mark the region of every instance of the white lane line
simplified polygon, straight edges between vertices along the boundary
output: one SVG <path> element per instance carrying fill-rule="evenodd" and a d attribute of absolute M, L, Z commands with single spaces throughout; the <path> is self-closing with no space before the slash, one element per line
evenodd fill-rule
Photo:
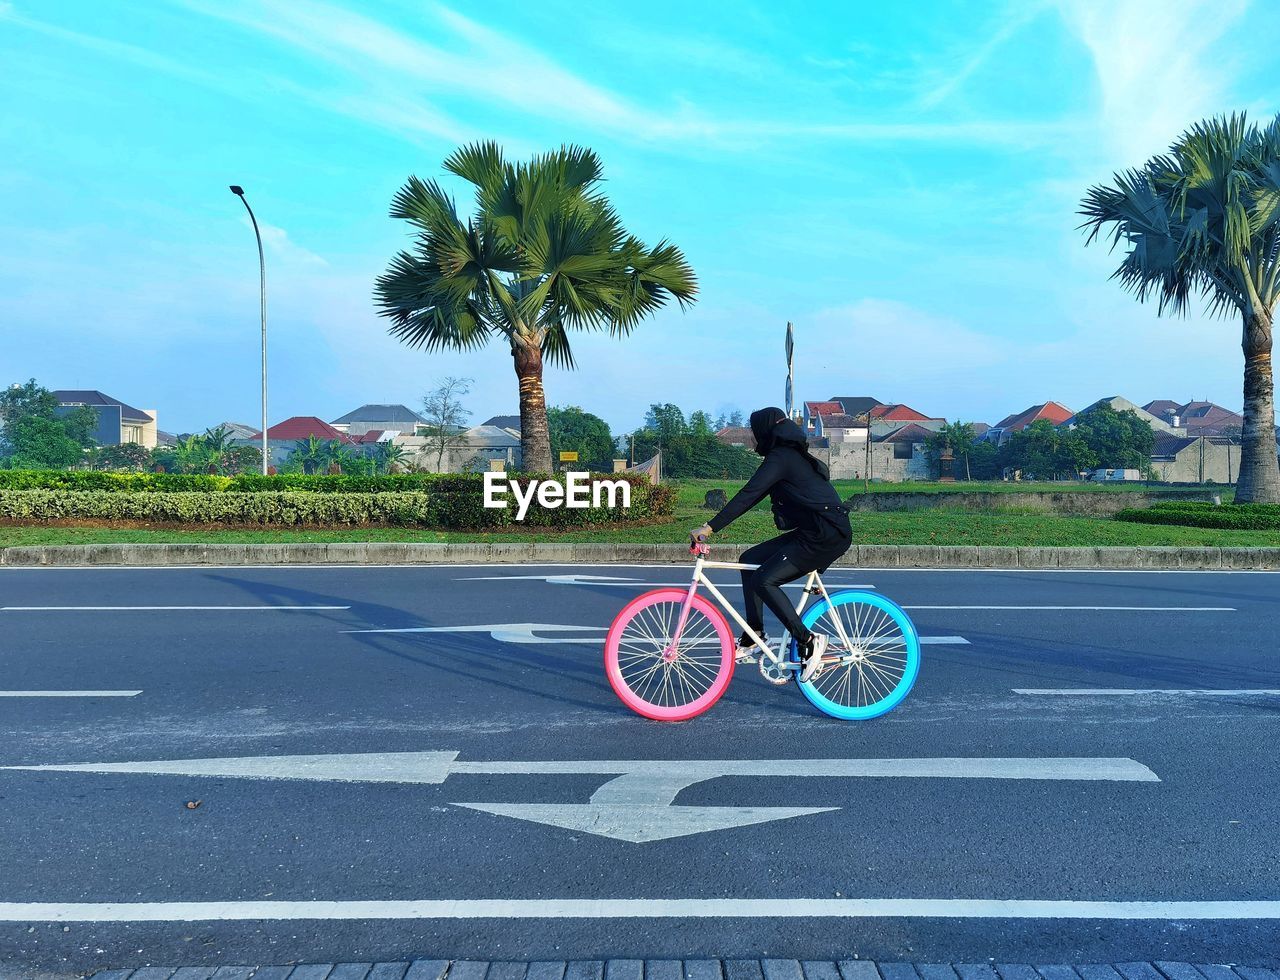
<path fill-rule="evenodd" d="M 681 581 L 653 581 L 615 576 L 566 574 L 562 575 L 508 575 L 459 577 L 456 581 L 501 581 L 534 580 L 557 585 L 602 586 L 615 586 L 637 588 L 678 587 L 687 589 L 690 583 L 688 579 Z M 827 582 L 828 586 L 846 589 L 875 589 L 874 584 L 834 582 Z M 718 588 L 742 588 L 742 582 L 714 582 Z M 793 582 L 781 586 L 787 589 L 799 589 L 804 587 L 804 582 Z"/>
<path fill-rule="evenodd" d="M 1280 920 L 1280 900 L 1214 901 L 1102 901 L 986 899 L 777 899 L 499 899 L 469 900 L 222 901 L 131 903 L 0 903 L 0 922 L 168 922 L 265 920 L 482 919 L 739 918 L 756 919 L 799 918 L 892 918 L 1145 920 Z"/>
<path fill-rule="evenodd" d="M 0 571 L 80 571 L 193 570 L 310 569 L 335 569 L 340 570 L 402 568 L 432 569 L 437 568 L 459 569 L 529 567 L 544 567 L 677 568 L 689 570 L 690 563 L 636 562 L 535 562 L 514 559 L 506 562 L 431 562 L 374 564 L 320 563 L 220 565 L 205 564 L 56 566 L 22 565 L 0 565 Z M 1119 574 L 1174 575 L 1279 575 L 1280 570 L 1262 569 L 1109 569 L 969 567 L 957 568 L 874 566 L 837 566 L 833 569 L 838 572 L 856 572 L 881 571 L 898 573 L 941 572 L 959 574 L 985 573 L 1004 574 L 1070 574 L 1103 575 Z"/>
<path fill-rule="evenodd" d="M 535 631 L 592 632 L 603 634 L 608 630 L 608 626 L 590 626 L 563 624 L 520 623 L 468 625 L 441 627 L 386 628 L 339 631 L 346 634 L 467 633 L 489 633 L 493 639 L 503 642 L 525 644 L 600 644 L 605 638 L 601 635 L 583 638 L 573 637 L 548 637 L 535 635 Z M 922 636 L 918 638 L 922 645 L 968 645 L 969 641 L 962 636 L 944 635 L 940 636 Z"/>
<path fill-rule="evenodd" d="M 133 697 L 141 694 L 142 690 L 31 690 L 25 691 L 15 690 L 13 691 L 0 691 L 0 697 L 17 698 L 84 698 L 107 697 Z"/>
<path fill-rule="evenodd" d="M 54 612 L 77 611 L 296 611 L 347 610 L 352 608 L 348 605 L 301 605 L 297 606 L 275 605 L 185 605 L 67 606 L 0 606 L 0 612 Z"/>
<path fill-rule="evenodd" d="M 901 606 L 906 609 L 943 610 L 1036 610 L 1042 611 L 1055 610 L 1096 611 L 1187 612 L 1234 612 L 1239 611 L 1234 607 L 1141 606 L 1054 605 L 922 605 L 915 604 Z"/>
<path fill-rule="evenodd" d="M 1074 696 L 1133 696 L 1157 694 L 1164 695 L 1213 696 L 1269 696 L 1280 695 L 1280 689 L 1118 689 L 1096 688 L 1077 688 L 1073 689 L 1013 689 L 1013 693 L 1025 695 Z"/>

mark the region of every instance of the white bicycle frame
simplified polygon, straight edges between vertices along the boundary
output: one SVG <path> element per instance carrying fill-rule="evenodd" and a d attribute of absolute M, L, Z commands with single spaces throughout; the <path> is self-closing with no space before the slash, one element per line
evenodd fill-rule
<path fill-rule="evenodd" d="M 687 620 L 689 610 L 699 585 L 704 585 L 720 604 L 772 662 L 777 668 L 799 670 L 801 665 L 788 662 L 780 655 L 775 653 L 766 640 L 752 629 L 729 601 L 704 573 L 705 569 L 714 568 L 736 570 L 754 570 L 760 566 L 744 563 L 711 561 L 700 554 L 695 561 L 692 581 L 681 609 L 681 613 L 669 646 L 663 654 L 669 658 L 674 655 Z M 808 601 L 809 596 L 821 595 L 827 601 L 829 608 L 835 608 L 817 570 L 809 573 L 796 608 L 797 616 L 801 613 Z M 832 615 L 844 651 L 851 651 L 853 647 L 846 632 L 840 615 Z"/>

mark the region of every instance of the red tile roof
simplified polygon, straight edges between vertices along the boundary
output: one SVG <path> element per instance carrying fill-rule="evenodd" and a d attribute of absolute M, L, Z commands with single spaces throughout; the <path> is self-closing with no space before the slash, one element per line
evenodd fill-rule
<path fill-rule="evenodd" d="M 313 435 L 324 441 L 335 440 L 351 444 L 354 440 L 318 417 L 310 416 L 295 416 L 269 427 L 267 434 L 269 441 L 305 441 Z M 262 439 L 260 430 L 252 438 L 256 440 Z"/>
<path fill-rule="evenodd" d="M 366 443 L 377 443 L 385 430 L 369 430 L 359 436 L 349 437 L 352 442 L 361 444 Z"/>
<path fill-rule="evenodd" d="M 1032 422 L 1042 418 L 1047 419 L 1055 425 L 1059 425 L 1071 418 L 1075 413 L 1059 403 L 1051 401 L 1035 405 L 1021 413 L 1009 416 L 997 423 L 995 427 L 1010 431 L 1016 431 L 1027 428 Z"/>
<path fill-rule="evenodd" d="M 903 404 L 890 404 L 874 407 L 870 412 L 871 418 L 889 421 L 921 421 L 930 420 L 931 418 Z"/>
<path fill-rule="evenodd" d="M 845 410 L 839 401 L 807 401 L 803 404 L 810 415 L 823 415 L 842 414 Z"/>

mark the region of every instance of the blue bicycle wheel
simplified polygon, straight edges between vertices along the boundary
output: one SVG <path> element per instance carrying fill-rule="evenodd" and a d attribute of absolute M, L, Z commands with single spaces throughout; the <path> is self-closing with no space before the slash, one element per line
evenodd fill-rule
<path fill-rule="evenodd" d="M 808 608 L 801 618 L 809 629 L 828 635 L 829 643 L 822 671 L 810 681 L 799 685 L 806 698 L 824 713 L 843 720 L 864 720 L 878 717 L 898 705 L 909 693 L 918 675 L 921 659 L 919 638 L 913 623 L 902 608 L 884 596 L 869 592 L 849 590 L 832 594 L 830 605 L 825 598 Z M 799 660 L 796 643 L 792 640 L 789 653 L 793 663 Z"/>

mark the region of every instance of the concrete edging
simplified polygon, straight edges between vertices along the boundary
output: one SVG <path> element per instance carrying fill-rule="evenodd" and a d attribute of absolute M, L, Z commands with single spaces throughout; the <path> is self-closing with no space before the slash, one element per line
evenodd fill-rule
<path fill-rule="evenodd" d="M 690 559 L 686 546 L 674 544 L 533 542 L 525 543 L 496 541 L 475 543 L 356 542 L 263 544 L 102 544 L 46 546 L 14 546 L 0 549 L 0 566 L 27 567 L 314 564 L 390 564 L 499 563 L 528 564 L 687 563 Z M 999 568 L 1280 570 L 1280 548 L 1154 547 L 1049 547 L 886 545 L 856 545 L 834 566 L 840 568 Z M 745 545 L 721 545 L 715 550 L 733 555 Z"/>

